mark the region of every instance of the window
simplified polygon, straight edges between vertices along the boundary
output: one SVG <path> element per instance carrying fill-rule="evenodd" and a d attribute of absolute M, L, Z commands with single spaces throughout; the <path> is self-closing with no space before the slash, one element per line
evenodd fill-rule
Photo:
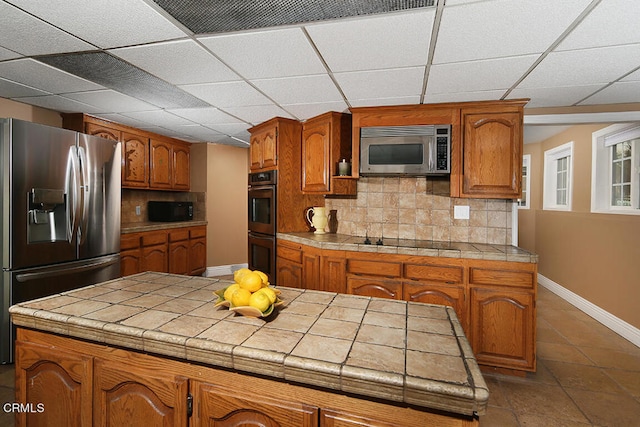
<path fill-rule="evenodd" d="M 592 195 L 591 208 L 592 212 L 626 214 L 640 214 L 640 123 L 631 124 L 627 123 L 609 126 L 593 134 L 592 141 Z"/>
<path fill-rule="evenodd" d="M 519 209 L 530 209 L 530 196 L 529 192 L 530 186 L 530 171 L 531 155 L 527 154 L 523 156 L 522 177 L 522 194 L 520 199 L 518 199 L 517 204 Z"/>
<path fill-rule="evenodd" d="M 571 210 L 572 185 L 573 141 L 544 152 L 544 180 L 543 209 L 558 210 Z"/>

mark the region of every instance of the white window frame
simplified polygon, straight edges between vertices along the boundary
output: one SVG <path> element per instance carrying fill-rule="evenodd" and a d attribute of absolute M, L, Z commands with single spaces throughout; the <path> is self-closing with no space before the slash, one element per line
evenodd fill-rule
<path fill-rule="evenodd" d="M 531 178 L 531 155 L 526 153 L 523 157 L 523 171 L 527 170 L 526 171 L 526 175 L 523 175 L 522 180 L 523 178 L 523 194 L 526 193 L 525 201 L 521 205 L 521 199 L 518 199 L 517 205 L 518 209 L 530 209 L 531 189 L 531 184 L 530 186 Z M 524 189 L 526 187 L 526 192 Z"/>
<path fill-rule="evenodd" d="M 632 201 L 631 206 L 611 206 L 612 170 L 612 153 L 610 147 L 617 143 L 632 139 L 640 138 L 640 123 L 618 123 L 592 133 L 592 163 L 591 186 L 591 212 L 596 213 L 613 214 L 640 215 L 640 172 L 639 156 L 636 152 L 632 162 Z M 640 150 L 640 144 L 635 143 L 634 151 Z"/>
<path fill-rule="evenodd" d="M 544 152 L 544 174 L 543 197 L 543 209 L 548 210 L 571 211 L 572 207 L 573 179 L 573 157 L 574 159 L 573 151 L 574 141 L 569 142 Z M 567 185 L 566 204 L 558 204 L 556 200 L 557 192 L 557 161 L 568 156 L 567 167 L 568 165 L 567 176 Z"/>

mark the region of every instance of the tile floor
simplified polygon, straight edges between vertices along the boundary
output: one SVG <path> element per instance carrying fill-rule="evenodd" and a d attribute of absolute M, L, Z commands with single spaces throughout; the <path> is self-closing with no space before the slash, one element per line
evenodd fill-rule
<path fill-rule="evenodd" d="M 614 426 L 625 427 L 640 426 L 640 348 L 622 338 L 544 288 L 539 287 L 538 302 L 538 371 L 523 378 L 490 374 L 484 375 L 491 392 L 487 414 L 481 418 L 481 427 L 525 427 L 538 426 L 545 427 Z M 0 365 L 0 403 L 12 402 L 14 398 L 14 384 L 13 365 Z M 0 410 L 0 426 L 14 426 L 13 415 Z"/>

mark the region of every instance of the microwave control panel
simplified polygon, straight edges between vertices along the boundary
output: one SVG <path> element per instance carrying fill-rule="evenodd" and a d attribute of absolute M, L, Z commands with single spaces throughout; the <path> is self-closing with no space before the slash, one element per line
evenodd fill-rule
<path fill-rule="evenodd" d="M 436 158 L 435 160 L 436 172 L 449 173 L 450 171 L 450 126 L 436 126 L 435 132 L 436 144 Z"/>

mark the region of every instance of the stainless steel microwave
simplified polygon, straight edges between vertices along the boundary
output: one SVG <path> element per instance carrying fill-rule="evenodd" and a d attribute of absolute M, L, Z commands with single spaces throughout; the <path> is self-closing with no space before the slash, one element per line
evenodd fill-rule
<path fill-rule="evenodd" d="M 193 202 L 159 201 L 149 201 L 147 205 L 149 221 L 156 222 L 168 222 L 189 221 L 193 219 Z"/>
<path fill-rule="evenodd" d="M 417 125 L 413 126 L 402 126 L 368 127 L 361 128 L 360 141 L 360 175 L 441 175 L 450 173 L 451 133 L 451 125 Z"/>

